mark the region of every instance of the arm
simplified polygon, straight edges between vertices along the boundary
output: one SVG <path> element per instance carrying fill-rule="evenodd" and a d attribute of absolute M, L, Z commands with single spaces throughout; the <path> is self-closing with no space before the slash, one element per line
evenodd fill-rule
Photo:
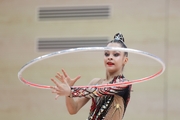
<path fill-rule="evenodd" d="M 57 97 L 61 96 L 65 96 L 66 102 L 66 106 L 68 110 L 69 113 L 72 114 L 76 114 L 89 100 L 89 98 L 71 98 L 67 96 L 69 96 L 71 91 L 70 90 L 70 86 L 72 86 L 76 83 L 75 82 L 81 77 L 79 76 L 74 79 L 71 79 L 63 69 L 62 71 L 63 75 L 59 73 L 57 73 L 56 78 L 61 82 L 59 83 L 57 82 L 53 79 L 51 79 L 54 83 L 56 86 L 54 87 L 52 86 L 51 88 L 53 93 L 56 93 L 57 95 L 56 100 L 57 98 Z M 90 82 L 90 84 L 93 84 L 93 82 Z"/>
<path fill-rule="evenodd" d="M 87 103 L 90 99 L 85 97 L 81 97 L 73 98 L 68 96 L 67 98 L 66 96 L 66 105 L 68 110 L 70 114 L 75 114 Z M 96 78 L 92 80 L 89 84 L 90 85 L 92 85 L 98 81 L 99 81 L 99 78 Z"/>
<path fill-rule="evenodd" d="M 102 88 L 94 87 L 89 86 L 81 87 L 71 86 L 71 93 L 70 97 L 84 97 L 89 98 L 96 97 L 104 95 L 110 95 L 119 94 L 117 95 L 123 96 L 126 91 L 127 88 L 128 90 L 128 86 L 127 85 L 125 86 L 117 87 L 113 86 L 109 87 L 109 86 Z M 124 82 L 124 80 L 119 81 L 122 82 Z"/>
<path fill-rule="evenodd" d="M 68 112 L 72 115 L 77 113 L 89 100 L 88 98 L 74 98 L 66 97 L 66 105 Z"/>

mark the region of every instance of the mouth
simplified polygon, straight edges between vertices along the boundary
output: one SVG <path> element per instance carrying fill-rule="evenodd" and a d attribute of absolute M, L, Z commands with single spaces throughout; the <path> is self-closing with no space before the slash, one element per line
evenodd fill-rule
<path fill-rule="evenodd" d="M 107 65 L 111 66 L 115 64 L 111 62 L 107 62 Z"/>

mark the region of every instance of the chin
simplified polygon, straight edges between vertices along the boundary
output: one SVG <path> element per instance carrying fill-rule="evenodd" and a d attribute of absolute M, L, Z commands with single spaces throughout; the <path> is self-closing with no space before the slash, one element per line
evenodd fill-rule
<path fill-rule="evenodd" d="M 107 69 L 107 72 L 112 73 L 116 72 L 116 70 L 114 69 Z"/>

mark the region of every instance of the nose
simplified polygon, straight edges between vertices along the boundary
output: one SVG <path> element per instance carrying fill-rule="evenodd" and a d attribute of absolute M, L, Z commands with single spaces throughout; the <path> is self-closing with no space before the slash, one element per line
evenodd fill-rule
<path fill-rule="evenodd" d="M 111 55 L 109 57 L 108 55 L 108 60 L 112 60 L 113 59 Z"/>

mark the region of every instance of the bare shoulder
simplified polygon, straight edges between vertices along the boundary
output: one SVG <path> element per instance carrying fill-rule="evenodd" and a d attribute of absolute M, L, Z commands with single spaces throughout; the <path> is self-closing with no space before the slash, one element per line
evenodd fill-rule
<path fill-rule="evenodd" d="M 95 85 L 100 83 L 103 79 L 99 78 L 95 78 L 91 80 L 89 84 L 90 85 Z"/>

